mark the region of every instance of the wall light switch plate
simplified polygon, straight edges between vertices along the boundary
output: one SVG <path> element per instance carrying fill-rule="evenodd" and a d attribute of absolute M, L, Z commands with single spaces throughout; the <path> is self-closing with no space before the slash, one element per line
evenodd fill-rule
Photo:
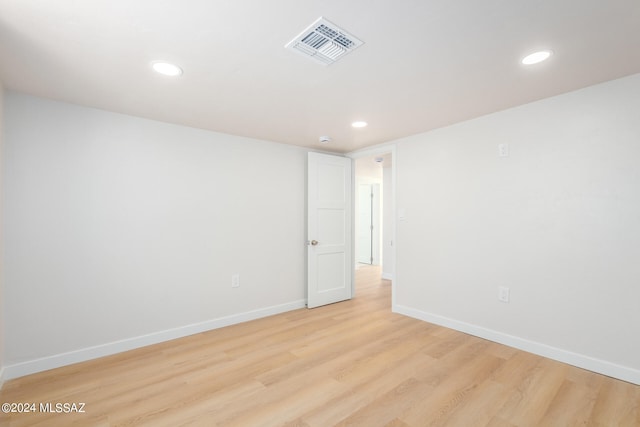
<path fill-rule="evenodd" d="M 510 290 L 508 287 L 500 286 L 499 288 L 498 297 L 499 301 L 503 302 L 508 303 L 510 298 Z"/>

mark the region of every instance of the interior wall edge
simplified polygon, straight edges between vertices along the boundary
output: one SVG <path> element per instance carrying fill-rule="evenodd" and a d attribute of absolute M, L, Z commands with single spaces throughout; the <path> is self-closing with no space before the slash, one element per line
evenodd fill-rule
<path fill-rule="evenodd" d="M 349 152 L 344 154 L 344 156 L 354 159 L 376 155 L 381 154 L 390 153 L 394 154 L 397 146 L 397 142 L 395 141 L 388 142 L 365 148 Z"/>

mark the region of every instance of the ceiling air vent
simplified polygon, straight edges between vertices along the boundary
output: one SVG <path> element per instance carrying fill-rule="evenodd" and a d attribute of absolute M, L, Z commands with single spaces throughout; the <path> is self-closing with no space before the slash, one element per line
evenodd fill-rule
<path fill-rule="evenodd" d="M 322 17 L 320 17 L 310 26 L 290 42 L 285 45 L 285 47 L 310 58 L 324 65 L 328 65 L 336 61 L 364 43 L 348 33 Z"/>

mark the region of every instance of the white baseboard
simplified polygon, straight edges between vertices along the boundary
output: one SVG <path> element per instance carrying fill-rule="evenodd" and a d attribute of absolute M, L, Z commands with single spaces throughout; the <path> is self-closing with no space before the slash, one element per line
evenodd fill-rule
<path fill-rule="evenodd" d="M 393 280 L 393 275 L 390 273 L 384 273 L 383 271 L 381 278 L 387 280 Z"/>
<path fill-rule="evenodd" d="M 292 302 L 223 317 L 199 323 L 171 329 L 137 337 L 86 348 L 10 365 L 4 367 L 3 371 L 5 380 L 12 379 L 39 372 L 114 354 L 162 342 L 195 334 L 273 315 L 305 307 L 305 299 Z"/>
<path fill-rule="evenodd" d="M 393 311 L 397 313 L 466 333 L 495 342 L 545 357 L 581 368 L 635 384 L 640 386 L 640 370 L 618 365 L 613 363 L 539 343 L 453 319 L 425 312 L 401 305 L 393 305 Z"/>

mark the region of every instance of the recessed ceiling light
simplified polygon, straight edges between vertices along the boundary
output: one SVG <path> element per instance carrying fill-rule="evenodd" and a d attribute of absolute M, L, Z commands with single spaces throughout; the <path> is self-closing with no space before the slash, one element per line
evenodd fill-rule
<path fill-rule="evenodd" d="M 178 66 L 174 64 L 162 61 L 156 61 L 152 63 L 153 69 L 157 72 L 164 75 L 169 76 L 178 76 L 182 74 L 183 70 Z"/>
<path fill-rule="evenodd" d="M 544 61 L 549 58 L 552 54 L 553 52 L 549 50 L 545 50 L 536 52 L 533 53 L 528 55 L 521 60 L 522 64 L 526 65 L 530 65 L 538 63 Z"/>
<path fill-rule="evenodd" d="M 355 128 L 362 128 L 367 126 L 368 124 L 367 122 L 363 121 L 356 121 L 352 123 L 351 126 Z"/>

